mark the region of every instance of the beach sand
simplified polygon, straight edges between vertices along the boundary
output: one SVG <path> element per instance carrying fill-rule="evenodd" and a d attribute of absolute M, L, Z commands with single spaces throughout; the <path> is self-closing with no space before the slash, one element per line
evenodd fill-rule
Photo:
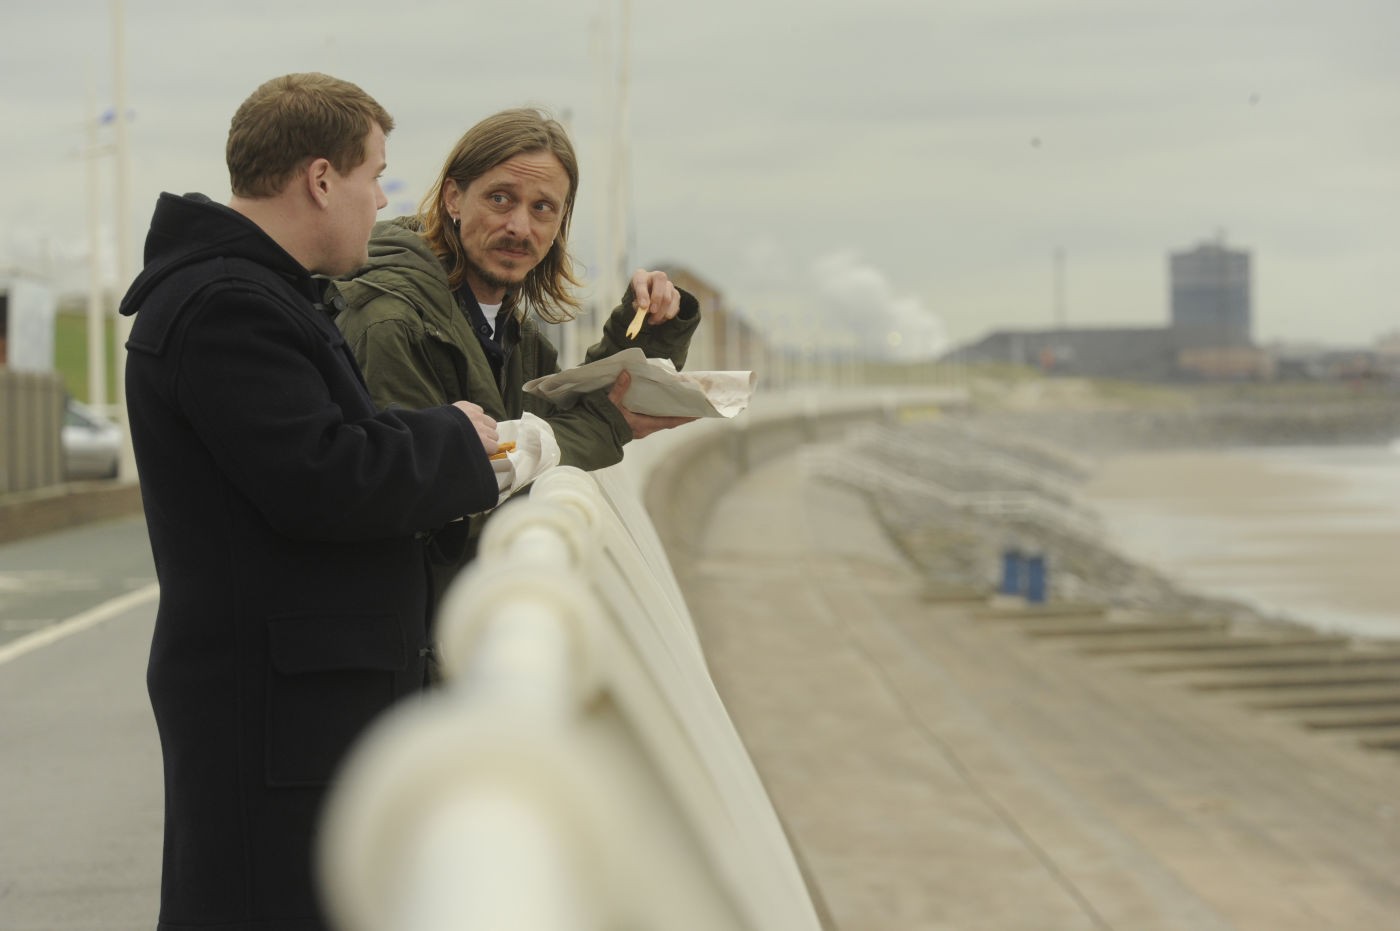
<path fill-rule="evenodd" d="M 1193 590 L 1243 600 L 1256 608 L 1311 626 L 1368 636 L 1400 638 L 1400 578 L 1388 557 L 1400 551 L 1400 502 L 1357 493 L 1357 486 L 1344 475 L 1305 468 L 1262 451 L 1133 453 L 1106 458 L 1095 476 L 1081 490 L 1085 502 L 1101 514 L 1114 547 Z"/>

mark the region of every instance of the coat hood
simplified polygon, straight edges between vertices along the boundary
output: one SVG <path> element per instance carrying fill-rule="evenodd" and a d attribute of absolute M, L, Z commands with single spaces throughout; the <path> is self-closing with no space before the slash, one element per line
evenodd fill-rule
<path fill-rule="evenodd" d="M 266 267 L 283 276 L 314 301 L 318 295 L 308 271 L 251 220 L 232 209 L 214 202 L 202 194 L 177 195 L 162 193 L 158 199 L 145 245 L 143 270 L 132 283 L 120 305 L 120 313 L 127 316 L 136 313 L 155 288 L 172 275 L 190 265 L 216 258 L 242 258 Z"/>
<path fill-rule="evenodd" d="M 377 223 L 371 234 L 368 263 L 351 275 L 332 282 L 340 298 L 335 302 L 338 310 L 357 310 L 384 293 L 395 295 L 412 307 L 421 307 L 439 300 L 438 294 L 451 292 L 446 273 L 439 259 L 420 234 L 416 217 L 407 216 Z"/>

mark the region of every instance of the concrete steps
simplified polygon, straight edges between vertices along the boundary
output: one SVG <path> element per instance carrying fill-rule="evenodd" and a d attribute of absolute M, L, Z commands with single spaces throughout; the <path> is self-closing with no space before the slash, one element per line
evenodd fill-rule
<path fill-rule="evenodd" d="M 1220 696 L 1257 712 L 1281 715 L 1310 733 L 1340 735 L 1368 749 L 1400 753 L 1400 648 L 1383 644 L 1357 643 L 1345 637 L 1288 629 L 1234 629 L 1226 619 L 1153 616 L 1116 617 L 1087 605 L 1048 605 L 1029 607 L 995 602 L 973 613 L 978 620 L 1012 624 L 1029 640 L 1122 667 L 1192 692 Z"/>
<path fill-rule="evenodd" d="M 1184 677 L 1180 682 L 1189 688 L 1206 692 L 1221 692 L 1318 687 L 1355 684 L 1385 685 L 1400 684 L 1400 670 L 1381 667 L 1350 667 L 1326 664 L 1312 668 L 1293 670 L 1242 670 L 1227 674 Z"/>
<path fill-rule="evenodd" d="M 1400 703 L 1400 682 L 1393 686 L 1349 685 L 1311 689 L 1295 688 L 1281 690 L 1275 694 L 1268 694 L 1245 701 L 1246 707 L 1259 710 L 1304 710 L 1316 708 L 1342 707 L 1359 707 Z"/>
<path fill-rule="evenodd" d="M 1355 668 L 1370 667 L 1400 667 L 1400 653 L 1392 652 L 1348 650 L 1344 648 L 1282 645 L 1258 650 L 1201 651 L 1189 657 L 1133 664 L 1133 668 L 1146 673 L 1171 673 L 1204 670 L 1216 671 L 1306 669 L 1337 667 Z"/>
<path fill-rule="evenodd" d="M 1033 637 L 1109 641 L 1120 644 L 1130 643 L 1137 638 L 1162 635 L 1201 634 L 1225 631 L 1225 621 L 1162 620 L 1130 623 L 1109 621 L 1094 623 L 1067 623 L 1026 627 L 1025 633 Z"/>
<path fill-rule="evenodd" d="M 1102 605 L 1073 603 L 1054 603 L 1031 605 L 1020 599 L 992 596 L 983 606 L 972 609 L 971 615 L 980 620 L 1002 620 L 1032 623 L 1039 622 L 1062 622 L 1072 619 L 1089 621 L 1104 618 L 1107 612 Z"/>
<path fill-rule="evenodd" d="M 1205 654 L 1247 655 L 1252 652 L 1283 648 L 1315 649 L 1346 646 L 1349 642 L 1346 638 L 1320 635 L 1314 636 L 1289 635 L 1274 637 L 1262 637 L 1255 635 L 1222 637 L 1219 630 L 1203 635 L 1168 634 L 1155 637 L 1145 636 L 1128 641 L 1086 645 L 1082 652 L 1101 655 L 1130 654 L 1180 654 L 1186 656 Z"/>
<path fill-rule="evenodd" d="M 1375 728 L 1361 736 L 1358 742 L 1367 749 L 1400 753 L 1400 727 Z"/>
<path fill-rule="evenodd" d="M 1309 711 L 1298 718 L 1299 722 L 1305 727 L 1316 730 L 1355 730 L 1384 728 L 1389 729 L 1400 729 L 1400 703 L 1392 705 L 1371 707 L 1363 709 L 1330 709 Z"/>

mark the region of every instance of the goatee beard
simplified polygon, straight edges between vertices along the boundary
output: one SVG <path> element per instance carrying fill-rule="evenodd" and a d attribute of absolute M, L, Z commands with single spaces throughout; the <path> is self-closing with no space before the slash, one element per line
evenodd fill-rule
<path fill-rule="evenodd" d="M 520 287 L 528 273 L 522 274 L 519 279 L 510 279 L 497 274 L 466 257 L 467 270 L 478 280 L 490 287 L 496 289 L 510 290 Z"/>

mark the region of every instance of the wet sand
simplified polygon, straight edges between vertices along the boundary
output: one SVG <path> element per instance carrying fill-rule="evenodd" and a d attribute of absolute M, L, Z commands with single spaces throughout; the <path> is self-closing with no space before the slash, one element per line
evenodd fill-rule
<path fill-rule="evenodd" d="M 1263 452 L 1192 452 L 1131 453 L 1106 459 L 1095 477 L 1081 489 L 1084 501 L 1102 515 L 1114 545 L 1130 557 L 1144 562 L 1190 589 L 1245 601 L 1256 608 L 1310 626 L 1365 636 L 1400 638 L 1400 576 L 1390 562 L 1400 548 L 1400 500 L 1384 500 L 1373 486 L 1365 495 L 1344 475 L 1312 470 Z"/>

